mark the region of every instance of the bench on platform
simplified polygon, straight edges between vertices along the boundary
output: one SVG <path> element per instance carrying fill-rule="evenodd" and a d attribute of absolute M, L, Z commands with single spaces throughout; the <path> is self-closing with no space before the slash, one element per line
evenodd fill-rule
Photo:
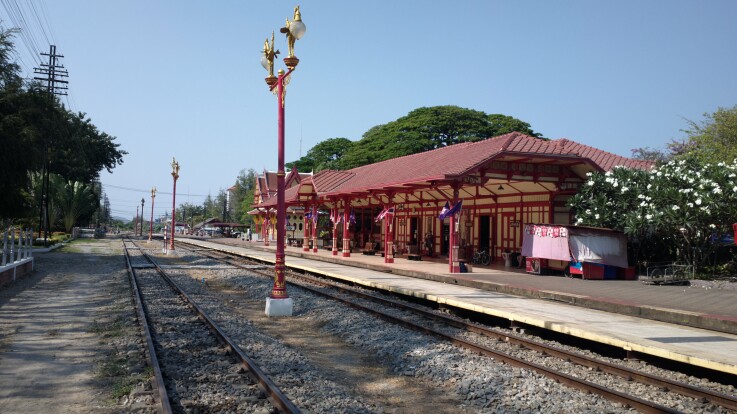
<path fill-rule="evenodd" d="M 409 260 L 421 261 L 422 260 L 422 256 L 419 254 L 408 254 L 407 257 L 408 261 Z"/>

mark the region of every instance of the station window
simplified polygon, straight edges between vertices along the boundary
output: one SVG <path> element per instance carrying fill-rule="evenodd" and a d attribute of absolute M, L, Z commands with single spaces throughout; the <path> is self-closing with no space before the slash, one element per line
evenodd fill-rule
<path fill-rule="evenodd" d="M 301 223 L 299 223 L 299 230 L 303 230 L 303 224 Z"/>

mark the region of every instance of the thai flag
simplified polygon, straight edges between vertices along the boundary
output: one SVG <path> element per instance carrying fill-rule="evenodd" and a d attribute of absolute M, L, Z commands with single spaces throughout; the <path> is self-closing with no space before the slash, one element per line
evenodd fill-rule
<path fill-rule="evenodd" d="M 312 213 L 311 211 L 307 211 L 304 215 L 305 219 L 309 220 L 310 219 L 312 218 Z"/>
<path fill-rule="evenodd" d="M 441 220 L 444 220 L 448 214 L 449 210 L 450 212 L 450 207 L 449 202 L 446 201 L 446 202 L 443 208 L 442 208 L 438 218 Z"/>
<path fill-rule="evenodd" d="M 385 218 L 392 218 L 395 212 L 394 206 L 390 208 L 387 208 L 381 211 L 377 217 L 376 218 L 376 222 L 380 221 Z"/>
<path fill-rule="evenodd" d="M 447 201 L 446 204 L 441 213 L 439 217 L 440 220 L 444 220 L 445 218 L 456 214 L 460 212 L 462 208 L 462 204 L 463 200 L 461 200 L 453 206 L 448 209 L 447 208 L 449 205 Z"/>
<path fill-rule="evenodd" d="M 386 209 L 384 209 L 376 216 L 375 221 L 376 222 L 377 222 L 381 221 L 385 213 Z"/>

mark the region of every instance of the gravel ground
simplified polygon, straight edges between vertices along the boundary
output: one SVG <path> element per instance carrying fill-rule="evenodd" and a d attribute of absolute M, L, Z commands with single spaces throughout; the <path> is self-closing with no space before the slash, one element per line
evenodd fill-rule
<path fill-rule="evenodd" d="M 295 301 L 295 311 L 292 319 L 299 324 L 321 326 L 322 331 L 382 363 L 393 374 L 432 388 L 435 394 L 444 394 L 458 400 L 455 411 L 491 413 L 518 412 L 627 412 L 631 410 L 596 396 L 573 390 L 532 372 L 512 367 L 462 350 L 448 344 L 376 319 L 328 300 L 316 297 L 297 288 L 290 288 L 290 295 Z M 355 390 L 340 386 L 314 369 L 308 357 L 284 344 L 283 338 L 266 338 L 267 347 L 251 340 L 264 333 L 248 332 L 249 342 L 242 344 L 243 349 L 265 367 L 282 389 L 299 406 L 310 412 L 348 411 L 351 405 L 342 405 L 344 401 L 356 403 L 348 412 L 391 412 L 382 405 L 361 405 L 361 400 L 354 398 Z M 252 276 L 241 270 L 219 272 L 198 272 L 197 277 L 177 278 L 192 288 L 206 289 L 221 279 L 242 293 L 247 300 L 263 300 L 269 291 L 271 280 Z M 278 365 L 271 363 L 274 354 L 278 356 Z M 200 280 L 203 276 L 206 280 L 204 288 Z M 240 326 L 252 326 L 240 320 Z M 423 412 L 410 410 L 397 412 Z M 216 294 L 212 301 L 218 302 Z"/>

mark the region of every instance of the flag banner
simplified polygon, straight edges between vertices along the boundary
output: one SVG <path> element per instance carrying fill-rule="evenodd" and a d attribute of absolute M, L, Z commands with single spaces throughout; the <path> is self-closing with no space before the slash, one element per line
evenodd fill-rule
<path fill-rule="evenodd" d="M 330 215 L 330 219 L 334 225 L 336 225 L 341 222 L 342 218 L 337 208 L 332 208 L 331 211 Z"/>
<path fill-rule="evenodd" d="M 438 218 L 441 220 L 444 220 L 448 214 L 450 207 L 449 202 L 446 201 L 446 202 L 443 208 L 442 208 Z"/>
<path fill-rule="evenodd" d="M 393 217 L 395 213 L 395 209 L 396 208 L 392 207 L 388 209 L 387 209 L 384 214 L 384 217 L 389 219 L 393 218 Z"/>
<path fill-rule="evenodd" d="M 379 222 L 385 218 L 391 219 L 395 213 L 395 209 L 396 208 L 392 207 L 390 208 L 386 208 L 380 212 L 377 216 L 375 220 L 375 222 Z"/>
<path fill-rule="evenodd" d="M 310 220 L 312 217 L 312 213 L 311 211 L 307 211 L 306 213 L 305 211 L 304 217 L 305 219 Z"/>
<path fill-rule="evenodd" d="M 351 208 L 349 216 L 349 223 L 353 225 L 357 224 L 356 223 L 356 220 L 355 215 L 354 208 Z"/>
<path fill-rule="evenodd" d="M 462 204 L 463 200 L 461 200 L 446 211 L 446 207 L 443 208 L 439 217 L 440 220 L 444 220 L 445 218 L 458 213 L 462 210 Z M 446 201 L 446 206 L 448 206 L 448 204 Z"/>
<path fill-rule="evenodd" d="M 386 209 L 383 209 L 377 216 L 375 219 L 375 222 L 378 222 L 382 220 L 386 212 Z"/>

